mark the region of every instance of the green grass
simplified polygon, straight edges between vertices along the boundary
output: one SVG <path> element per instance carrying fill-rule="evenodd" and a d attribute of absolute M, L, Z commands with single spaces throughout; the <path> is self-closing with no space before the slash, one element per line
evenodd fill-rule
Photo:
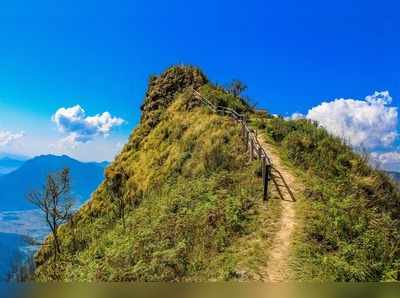
<path fill-rule="evenodd" d="M 292 266 L 297 280 L 332 281 L 384 281 L 400 279 L 400 196 L 397 188 L 385 174 L 370 167 L 366 158 L 356 153 L 339 139 L 331 136 L 325 130 L 306 120 L 290 121 L 252 112 L 246 102 L 211 84 L 199 70 L 193 67 L 172 67 L 158 77 L 151 77 L 142 109 L 143 113 L 140 123 L 121 152 L 106 171 L 106 180 L 74 217 L 73 224 L 64 225 L 59 232 L 62 242 L 62 257 L 54 267 L 51 255 L 52 240 L 50 236 L 36 257 L 37 269 L 35 276 L 38 281 L 58 280 L 69 281 L 195 281 L 218 280 L 257 280 L 263 278 L 272 240 L 278 228 L 281 211 L 280 200 L 271 199 L 266 206 L 262 201 L 262 185 L 258 161 L 250 162 L 240 135 L 240 127 L 229 118 L 216 115 L 197 102 L 187 88 L 192 85 L 215 104 L 233 108 L 250 116 L 251 124 L 263 132 L 270 143 L 274 144 L 282 160 L 305 185 L 304 193 L 295 195 L 300 200 L 296 203 L 298 227 L 295 237 Z M 115 214 L 107 193 L 107 181 L 120 181 L 120 189 L 128 205 L 125 229 Z M 111 180 L 123 172 L 127 179 Z"/>
<path fill-rule="evenodd" d="M 267 208 L 262 200 L 262 182 L 259 176 L 259 165 L 257 161 L 249 163 L 245 147 L 240 135 L 240 127 L 227 117 L 219 116 L 194 103 L 191 93 L 183 91 L 177 93 L 169 105 L 148 112 L 157 116 L 157 124 L 150 128 L 149 123 L 155 123 L 148 115 L 144 116 L 120 154 L 106 171 L 106 182 L 123 170 L 129 177 L 120 184 L 128 204 L 125 230 L 121 220 L 115 216 L 107 196 L 107 183 L 103 183 L 94 194 L 90 202 L 81 208 L 74 218 L 75 226 L 66 225 L 62 227 L 59 234 L 62 239 L 62 257 L 54 269 L 51 257 L 51 238 L 47 239 L 50 246 L 44 246 L 36 257 L 37 265 L 36 280 L 45 281 L 54 279 L 66 281 L 194 281 L 217 280 L 251 280 L 260 279 L 268 257 L 268 249 L 276 229 L 275 223 L 280 215 L 280 202 L 274 199 Z M 239 101 L 230 106 L 242 106 L 243 102 Z"/>
<path fill-rule="evenodd" d="M 265 135 L 278 147 L 282 159 L 291 165 L 295 173 L 303 182 L 306 188 L 303 198 L 297 205 L 297 214 L 301 227 L 297 233 L 295 244 L 295 256 L 293 264 L 297 280 L 340 281 L 370 281 L 399 280 L 400 249 L 399 216 L 400 197 L 397 187 L 387 175 L 370 167 L 366 158 L 356 153 L 339 139 L 332 136 L 314 123 L 305 120 L 287 121 L 281 118 L 254 118 L 252 123 L 264 131 Z"/>

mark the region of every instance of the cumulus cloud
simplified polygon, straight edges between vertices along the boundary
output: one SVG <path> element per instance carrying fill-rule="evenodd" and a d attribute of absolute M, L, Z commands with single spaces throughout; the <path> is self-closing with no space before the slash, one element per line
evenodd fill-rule
<path fill-rule="evenodd" d="M 24 132 L 14 133 L 13 133 L 9 131 L 0 131 L 0 146 L 5 146 L 10 144 L 22 138 L 25 134 Z"/>
<path fill-rule="evenodd" d="M 400 152 L 398 151 L 391 151 L 389 152 L 385 152 L 381 153 L 375 152 L 371 153 L 371 162 L 376 166 L 379 168 L 390 171 L 399 171 L 400 167 Z"/>
<path fill-rule="evenodd" d="M 366 96 L 365 100 L 370 103 L 373 104 L 381 104 L 386 105 L 391 104 L 392 100 L 392 98 L 389 93 L 389 91 L 385 90 L 387 91 L 380 91 L 382 92 L 375 91 L 373 95 L 370 95 Z"/>
<path fill-rule="evenodd" d="M 397 129 L 398 112 L 396 107 L 388 106 L 392 103 L 392 98 L 388 91 L 375 91 L 374 94 L 366 96 L 364 100 L 354 99 L 346 99 L 342 98 L 331 101 L 325 102 L 309 110 L 305 118 L 316 121 L 322 126 L 326 128 L 332 134 L 343 138 L 352 145 L 357 147 L 362 146 L 370 149 L 378 147 L 387 147 L 392 145 L 398 136 Z M 298 113 L 294 113 L 291 118 L 294 119 L 303 117 Z"/>
<path fill-rule="evenodd" d="M 290 116 L 289 117 L 285 117 L 285 120 L 296 120 L 306 118 L 306 115 L 305 115 L 301 113 L 296 112 L 294 113 Z"/>
<path fill-rule="evenodd" d="M 103 112 L 102 114 L 98 114 L 94 116 L 86 116 L 85 110 L 79 105 L 67 108 L 59 108 L 52 117 L 52 121 L 57 124 L 59 131 L 68 135 L 63 139 L 63 142 L 73 145 L 80 143 L 85 143 L 92 140 L 95 137 L 100 135 L 105 136 L 109 135 L 109 134 L 114 127 L 122 125 L 125 121 L 120 118 L 111 116 L 110 112 Z"/>

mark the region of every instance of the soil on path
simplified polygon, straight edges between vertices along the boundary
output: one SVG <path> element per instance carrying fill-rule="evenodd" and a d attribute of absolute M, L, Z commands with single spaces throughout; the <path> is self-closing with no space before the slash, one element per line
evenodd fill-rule
<path fill-rule="evenodd" d="M 275 235 L 269 256 L 269 259 L 264 274 L 264 281 L 275 282 L 281 282 L 290 280 L 290 276 L 289 259 L 291 255 L 292 239 L 296 225 L 295 202 L 289 192 L 281 189 L 282 197 L 282 212 L 279 229 Z M 260 142 L 266 152 L 268 152 L 270 158 L 271 158 L 274 169 L 280 172 L 281 175 L 286 182 L 294 196 L 296 199 L 296 194 L 302 193 L 304 188 L 303 186 L 283 163 L 279 157 L 277 150 L 272 146 L 260 138 Z M 272 191 L 277 193 L 274 183 L 271 183 Z"/>

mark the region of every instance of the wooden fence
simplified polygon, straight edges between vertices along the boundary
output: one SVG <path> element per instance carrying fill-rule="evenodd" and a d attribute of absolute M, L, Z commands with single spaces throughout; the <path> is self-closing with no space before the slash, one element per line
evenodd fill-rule
<path fill-rule="evenodd" d="M 202 102 L 205 106 L 214 112 L 222 115 L 226 115 L 231 117 L 241 125 L 241 134 L 244 141 L 249 152 L 250 160 L 251 161 L 254 159 L 259 159 L 261 163 L 262 174 L 263 184 L 263 199 L 268 201 L 269 186 L 269 182 L 271 179 L 271 172 L 272 164 L 271 160 L 261 145 L 258 139 L 256 131 L 255 131 L 249 127 L 246 116 L 245 114 L 240 114 L 233 109 L 226 107 L 216 105 L 211 102 L 207 99 L 202 96 L 199 92 L 192 88 L 191 88 L 196 98 Z"/>

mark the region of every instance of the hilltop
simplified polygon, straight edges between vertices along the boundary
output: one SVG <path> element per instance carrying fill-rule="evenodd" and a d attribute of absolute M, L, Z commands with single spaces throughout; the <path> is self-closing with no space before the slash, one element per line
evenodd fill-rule
<path fill-rule="evenodd" d="M 398 265 L 400 261 L 399 240 L 400 198 L 397 187 L 387 175 L 370 167 L 365 159 L 316 124 L 306 120 L 287 121 L 264 112 L 254 111 L 240 96 L 211 83 L 199 69 L 191 66 L 173 66 L 158 76 L 151 76 L 142 107 L 142 117 L 122 151 L 106 170 L 106 177 L 91 198 L 75 215 L 71 222 L 61 228 L 62 256 L 53 264 L 50 236 L 36 257 L 35 280 L 92 281 L 193 281 L 216 280 L 265 280 L 374 281 L 399 279 Z M 275 180 L 280 174 L 283 182 L 272 184 L 268 203 L 263 201 L 262 174 L 259 161 L 249 159 L 249 153 L 243 140 L 241 128 L 231 117 L 212 112 L 194 96 L 192 88 L 216 105 L 230 108 L 246 116 L 273 160 Z M 127 203 L 125 220 L 115 215 L 111 196 L 116 193 Z M 289 188 L 284 192 L 278 188 L 286 182 Z"/>

